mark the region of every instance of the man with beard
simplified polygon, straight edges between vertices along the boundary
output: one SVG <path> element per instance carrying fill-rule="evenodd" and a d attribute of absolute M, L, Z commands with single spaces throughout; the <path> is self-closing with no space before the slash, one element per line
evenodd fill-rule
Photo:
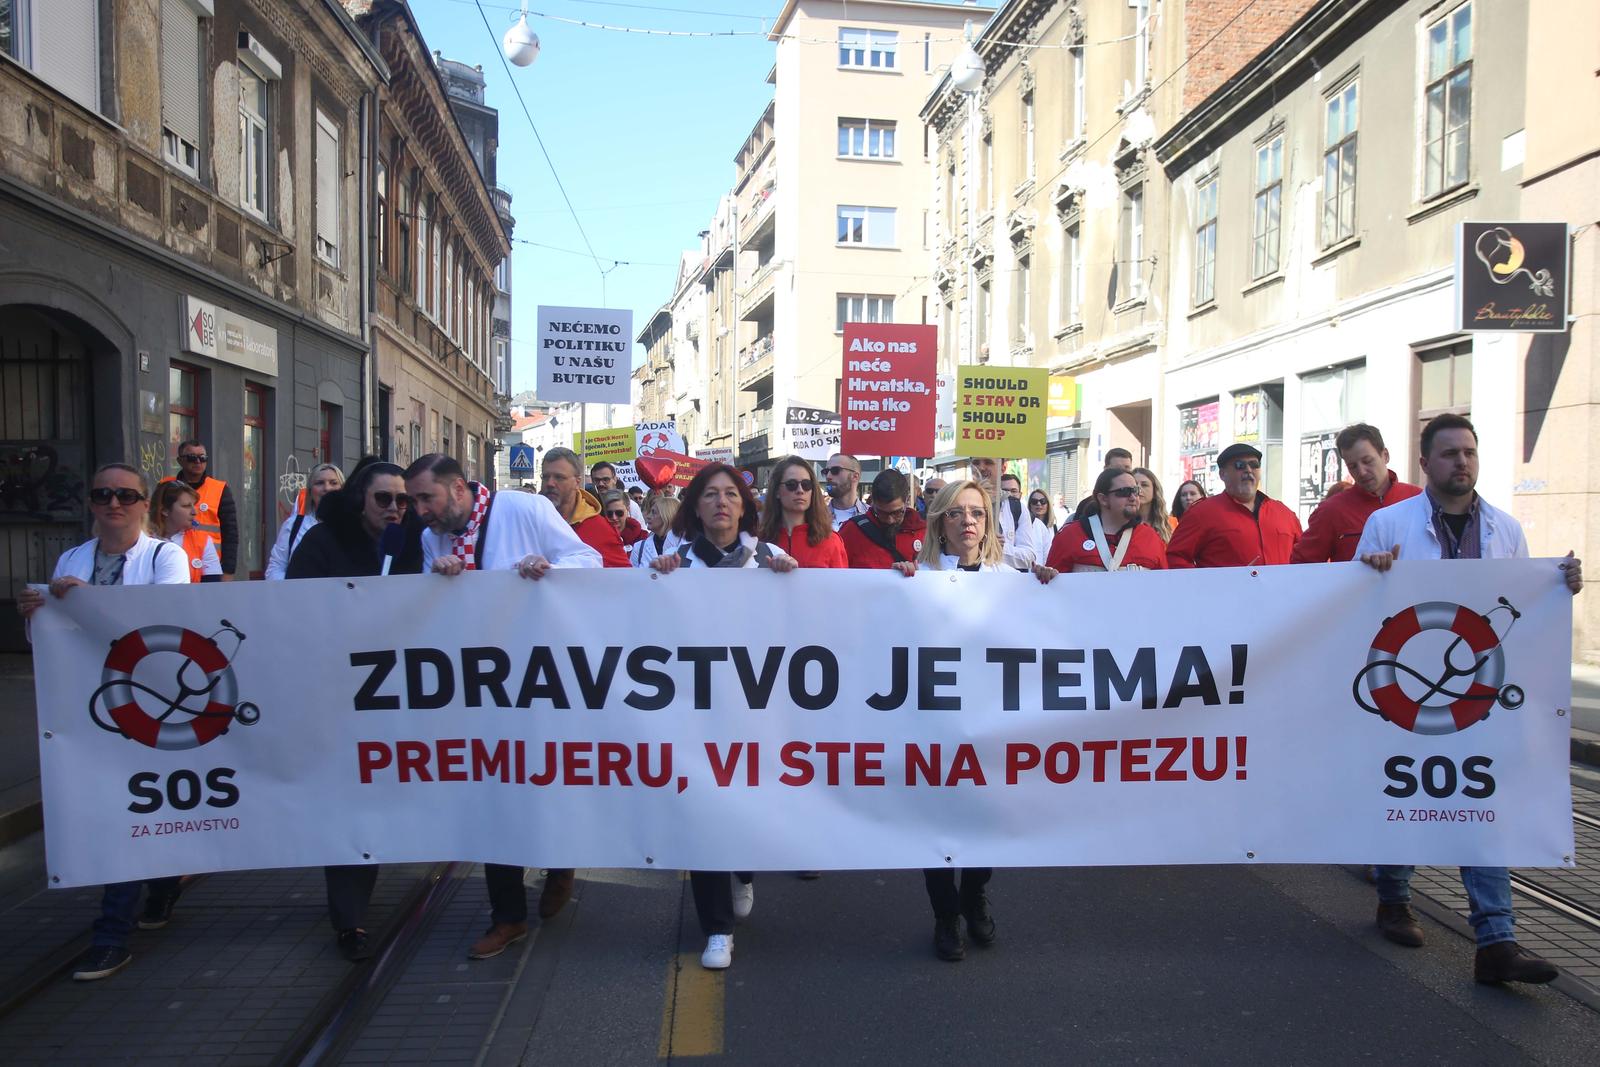
<path fill-rule="evenodd" d="M 880 472 L 871 484 L 868 513 L 851 518 L 839 530 L 851 569 L 889 569 L 897 563 L 915 560 L 922 547 L 926 526 L 922 516 L 910 505 L 910 487 L 905 475 L 891 468 Z"/>
<path fill-rule="evenodd" d="M 603 515 L 598 499 L 582 487 L 582 461 L 571 449 L 556 447 L 545 452 L 542 463 L 540 494 L 550 501 L 580 539 L 598 552 L 605 567 L 624 568 L 631 566 L 617 529 Z"/>
<path fill-rule="evenodd" d="M 458 461 L 437 452 L 418 459 L 405 472 L 405 482 L 415 516 L 428 527 L 422 537 L 424 570 L 451 576 L 470 570 L 516 570 L 522 577 L 537 581 L 554 568 L 600 567 L 600 554 L 581 540 L 547 497 L 514 490 L 497 494 L 481 484 L 468 481 Z M 522 866 L 485 864 L 485 879 L 492 907 L 490 928 L 469 950 L 469 959 L 494 957 L 527 936 L 527 905 Z M 574 871 L 550 869 L 538 904 L 541 918 L 552 918 L 572 895 Z M 604 525 L 621 550 L 616 530 L 596 513 L 595 520 Z"/>
<path fill-rule="evenodd" d="M 1301 532 L 1300 520 L 1289 508 L 1259 490 L 1262 452 L 1248 444 L 1236 443 L 1223 450 L 1217 461 L 1225 492 L 1197 501 L 1185 514 L 1166 549 L 1170 569 L 1288 564 Z"/>

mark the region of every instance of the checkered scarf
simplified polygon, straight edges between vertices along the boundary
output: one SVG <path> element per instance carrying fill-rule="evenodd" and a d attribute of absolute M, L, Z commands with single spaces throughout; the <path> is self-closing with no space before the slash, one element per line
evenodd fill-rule
<path fill-rule="evenodd" d="M 476 570 L 476 543 L 482 525 L 482 521 L 489 509 L 492 493 L 486 486 L 476 483 L 468 483 L 470 489 L 474 491 L 474 501 L 466 526 L 461 530 L 452 535 L 451 553 L 463 560 L 465 570 Z"/>

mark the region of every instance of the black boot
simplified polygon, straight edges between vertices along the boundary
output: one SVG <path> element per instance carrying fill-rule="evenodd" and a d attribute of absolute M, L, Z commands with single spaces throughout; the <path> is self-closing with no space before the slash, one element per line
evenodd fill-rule
<path fill-rule="evenodd" d="M 967 903 L 963 909 L 967 925 L 967 931 L 974 943 L 986 947 L 993 944 L 995 937 L 995 924 L 990 912 L 989 903 L 985 895 L 980 894 L 976 899 Z"/>
<path fill-rule="evenodd" d="M 1529 952 L 1513 941 L 1493 943 L 1478 949 L 1475 958 L 1474 978 L 1479 983 L 1489 984 L 1512 982 L 1539 984 L 1552 982 L 1560 973 L 1553 964 Z"/>
<path fill-rule="evenodd" d="M 1383 936 L 1393 942 L 1409 947 L 1421 947 L 1424 943 L 1423 931 L 1415 914 L 1408 903 L 1401 901 L 1386 903 L 1380 902 L 1377 909 L 1376 924 Z"/>
<path fill-rule="evenodd" d="M 965 949 L 959 916 L 936 918 L 934 934 L 934 950 L 939 959 L 947 961 L 960 961 L 964 959 Z"/>

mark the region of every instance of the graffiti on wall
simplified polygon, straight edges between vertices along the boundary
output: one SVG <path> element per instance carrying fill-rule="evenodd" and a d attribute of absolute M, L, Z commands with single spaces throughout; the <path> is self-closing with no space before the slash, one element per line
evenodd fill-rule
<path fill-rule="evenodd" d="M 152 437 L 140 445 L 139 468 L 153 484 L 167 475 L 167 442 L 162 437 Z"/>
<path fill-rule="evenodd" d="M 300 471 L 296 454 L 290 451 L 286 457 L 283 470 L 278 477 L 277 497 L 278 515 L 280 520 L 294 514 L 300 493 L 307 485 L 307 476 L 305 472 Z"/>

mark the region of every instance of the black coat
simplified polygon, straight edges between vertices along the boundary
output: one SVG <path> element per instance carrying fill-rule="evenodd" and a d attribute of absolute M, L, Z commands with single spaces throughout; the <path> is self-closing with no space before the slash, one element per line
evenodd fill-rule
<path fill-rule="evenodd" d="M 318 524 L 306 533 L 292 555 L 286 571 L 286 578 L 352 577 L 380 575 L 382 562 L 377 544 L 369 535 L 361 520 L 360 501 L 349 498 L 342 490 L 328 493 L 320 503 L 317 512 Z M 391 574 L 421 574 L 423 559 L 421 540 L 423 526 L 408 514 L 402 522 L 405 533 L 402 549 L 389 569 Z"/>

